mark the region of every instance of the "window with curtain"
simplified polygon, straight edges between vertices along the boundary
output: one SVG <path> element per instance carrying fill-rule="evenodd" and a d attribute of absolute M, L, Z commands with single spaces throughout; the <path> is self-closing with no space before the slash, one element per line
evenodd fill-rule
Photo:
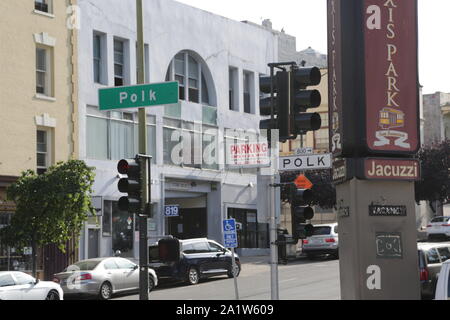
<path fill-rule="evenodd" d="M 105 160 L 109 159 L 108 146 L 108 119 L 105 119 L 96 117 L 88 116 L 86 125 L 87 129 L 87 139 L 86 143 L 87 149 L 87 157 L 93 159 L 101 160 Z"/>
<path fill-rule="evenodd" d="M 134 134 L 134 124 L 131 122 L 112 120 L 110 129 L 111 137 L 110 141 L 111 149 L 111 159 L 133 158 L 135 156 L 134 143 L 135 139 Z"/>
<path fill-rule="evenodd" d="M 87 157 L 91 159 L 104 160 L 118 160 L 124 158 L 133 158 L 138 152 L 138 124 L 136 120 L 137 116 L 133 113 L 119 112 L 105 112 L 99 111 L 97 107 L 88 106 L 88 115 L 86 120 L 87 132 L 86 139 L 87 153 Z M 152 157 L 152 162 L 155 163 L 156 159 L 156 123 L 155 116 L 148 115 L 147 131 L 148 139 L 147 144 L 148 152 Z"/>

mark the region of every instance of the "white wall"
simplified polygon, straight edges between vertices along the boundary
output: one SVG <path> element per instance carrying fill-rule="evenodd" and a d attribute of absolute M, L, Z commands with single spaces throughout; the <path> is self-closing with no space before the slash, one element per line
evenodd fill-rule
<path fill-rule="evenodd" d="M 219 128 L 259 128 L 259 98 L 258 94 L 259 74 L 269 74 L 268 63 L 277 61 L 277 39 L 272 33 L 259 27 L 231 20 L 170 0 L 145 0 L 144 5 L 144 42 L 149 45 L 149 60 L 150 82 L 164 82 L 170 62 L 179 51 L 186 50 L 193 51 L 203 59 L 212 75 L 217 103 Z M 107 34 L 107 44 L 108 86 L 113 86 L 113 38 L 117 37 L 128 40 L 130 80 L 132 85 L 136 83 L 136 44 L 135 0 L 78 0 L 81 11 L 81 30 L 79 30 L 79 89 L 80 157 L 86 160 L 86 105 L 98 106 L 98 88 L 106 87 L 93 83 L 93 32 L 97 31 Z M 164 107 L 147 108 L 148 113 L 156 115 L 157 127 L 157 163 L 152 168 L 152 200 L 158 202 L 160 212 L 164 196 L 164 179 L 171 177 L 202 181 L 216 181 L 220 187 L 215 191 L 210 192 L 207 199 L 209 236 L 218 240 L 221 238 L 220 222 L 225 216 L 223 203 L 234 204 L 250 208 L 256 208 L 257 199 L 256 184 L 256 175 L 245 175 L 234 172 L 225 171 L 222 165 L 218 171 L 190 169 L 163 165 L 162 150 L 162 123 L 164 115 Z M 111 200 L 120 198 L 116 186 L 118 179 L 116 169 L 116 161 L 87 160 L 88 164 L 97 167 L 94 189 L 96 194 Z M 242 79 L 244 70 L 254 72 L 255 115 L 243 113 L 243 83 Z M 237 68 L 239 73 L 240 111 L 230 111 L 228 104 L 228 70 L 230 66 Z M 181 119 L 201 122 L 201 105 L 181 102 Z M 162 220 L 159 216 L 156 220 L 159 226 L 157 233 L 163 232 Z M 255 187 L 249 189 L 248 184 L 252 182 Z"/>

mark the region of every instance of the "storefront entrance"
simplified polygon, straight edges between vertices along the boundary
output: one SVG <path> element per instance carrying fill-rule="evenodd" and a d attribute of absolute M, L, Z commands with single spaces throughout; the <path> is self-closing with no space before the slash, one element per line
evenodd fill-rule
<path fill-rule="evenodd" d="M 267 223 L 258 223 L 257 218 L 257 211 L 249 209 L 228 208 L 228 217 L 236 219 L 236 222 L 240 224 L 241 226 L 237 233 L 238 238 L 239 248 L 257 248 L 262 249 L 269 248 L 269 228 Z"/>
<path fill-rule="evenodd" d="M 180 212 L 178 217 L 167 217 L 167 224 L 169 228 L 169 234 L 179 239 L 203 238 L 207 236 L 207 212 L 206 208 L 198 208 L 186 209 L 180 208 Z"/>

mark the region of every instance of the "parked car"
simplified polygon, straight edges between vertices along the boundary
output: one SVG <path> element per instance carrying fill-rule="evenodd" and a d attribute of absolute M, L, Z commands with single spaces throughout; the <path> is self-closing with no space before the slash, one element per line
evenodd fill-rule
<path fill-rule="evenodd" d="M 312 258 L 318 255 L 328 254 L 338 259 L 339 255 L 338 228 L 337 223 L 332 223 L 330 224 L 321 224 L 313 226 L 313 232 L 312 236 L 307 238 L 303 240 L 302 252 L 307 255 L 308 258 Z"/>
<path fill-rule="evenodd" d="M 180 261 L 171 263 L 163 263 L 159 261 L 158 250 L 158 245 L 149 247 L 150 253 L 150 265 L 155 269 L 157 274 L 160 279 L 162 278 L 180 281 L 185 281 L 190 284 L 194 285 L 198 283 L 201 279 L 221 275 L 227 275 L 231 278 L 240 274 L 241 266 L 239 256 L 235 253 L 235 268 L 232 267 L 232 252 L 215 241 L 204 238 L 195 239 L 179 240 L 180 244 Z"/>
<path fill-rule="evenodd" d="M 441 271 L 440 271 L 437 283 L 435 296 L 435 300 L 450 300 L 450 259 L 449 259 L 442 264 Z"/>
<path fill-rule="evenodd" d="M 64 293 L 59 284 L 49 281 L 41 281 L 25 273 L 16 271 L 6 271 L 4 272 L 0 272 L 0 300 L 63 300 Z"/>
<path fill-rule="evenodd" d="M 119 257 L 108 257 L 106 258 L 99 258 L 83 260 L 69 266 L 62 272 L 54 275 L 54 281 L 60 284 L 66 296 L 75 295 L 86 295 L 97 296 L 101 299 L 106 300 L 111 298 L 113 294 L 128 291 L 139 291 L 139 266 L 131 261 L 127 259 Z M 149 292 L 158 285 L 158 279 L 155 271 L 149 268 Z"/>
<path fill-rule="evenodd" d="M 444 216 L 437 216 L 439 217 L 434 217 L 427 226 L 426 228 L 427 236 L 428 240 L 432 240 L 438 238 L 446 238 L 450 237 L 450 217 Z"/>
<path fill-rule="evenodd" d="M 435 296 L 436 286 L 438 275 L 441 270 L 442 263 L 450 259 L 450 241 L 445 243 L 418 243 L 419 266 L 421 289 L 421 295 L 423 299 L 427 299 L 431 298 Z"/>

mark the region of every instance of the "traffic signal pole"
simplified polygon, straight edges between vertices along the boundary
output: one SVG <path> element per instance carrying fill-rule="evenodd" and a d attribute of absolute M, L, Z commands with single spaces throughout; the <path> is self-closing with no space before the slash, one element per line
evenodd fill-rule
<path fill-rule="evenodd" d="M 150 167 L 147 162 L 150 163 L 150 159 L 146 159 L 146 166 L 141 164 L 142 172 L 141 171 L 142 197 L 143 208 L 141 208 L 141 214 L 139 214 L 139 263 L 140 267 L 139 278 L 139 296 L 140 300 L 148 300 L 149 296 L 148 292 L 149 286 L 148 264 L 147 215 L 147 205 L 150 201 L 149 197 L 150 193 L 150 186 L 149 181 L 150 171 L 149 173 Z M 142 0 L 136 0 L 137 30 L 137 64 L 138 68 L 137 77 L 137 84 L 145 84 L 144 61 L 144 49 L 143 14 L 143 7 Z M 143 155 L 147 155 L 147 121 L 145 108 L 139 108 L 138 115 L 139 147 L 139 153 Z M 140 157 L 138 161 L 143 161 L 144 158 Z"/>

